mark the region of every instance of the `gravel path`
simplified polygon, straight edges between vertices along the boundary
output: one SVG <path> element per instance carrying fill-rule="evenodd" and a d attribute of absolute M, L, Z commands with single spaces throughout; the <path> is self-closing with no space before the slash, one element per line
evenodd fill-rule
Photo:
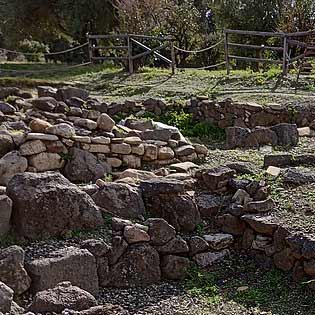
<path fill-rule="evenodd" d="M 201 299 L 193 297 L 187 293 L 181 284 L 170 282 L 162 282 L 162 283 L 144 288 L 120 289 L 103 289 L 100 294 L 99 303 L 110 303 L 119 305 L 129 311 L 131 315 L 205 315 L 216 315 L 253 314 L 263 314 L 258 311 L 256 313 L 254 309 L 249 310 L 242 306 L 234 302 L 225 302 L 217 305 L 209 304 Z"/>

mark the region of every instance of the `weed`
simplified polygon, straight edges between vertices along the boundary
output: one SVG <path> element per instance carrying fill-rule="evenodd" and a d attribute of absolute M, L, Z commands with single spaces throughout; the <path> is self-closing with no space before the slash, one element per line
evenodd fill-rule
<path fill-rule="evenodd" d="M 201 223 L 197 225 L 196 228 L 196 233 L 199 235 L 204 235 L 204 228 L 205 228 L 204 224 Z"/>
<path fill-rule="evenodd" d="M 207 272 L 201 270 L 196 267 L 193 267 L 188 270 L 185 282 L 185 286 L 189 294 L 193 295 L 191 296 L 202 298 L 210 304 L 215 304 L 220 303 L 221 299 L 218 288 L 215 283 L 215 274 Z"/>
<path fill-rule="evenodd" d="M 14 245 L 22 244 L 22 242 L 18 240 L 14 234 L 8 233 L 0 237 L 0 248 L 5 248 Z"/>
<path fill-rule="evenodd" d="M 104 181 L 107 182 L 112 182 L 113 181 L 113 177 L 112 174 L 106 174 L 103 178 Z"/>
<path fill-rule="evenodd" d="M 68 153 L 60 152 L 62 153 L 59 153 L 60 156 L 62 160 L 66 161 L 70 161 L 72 159 L 72 155 Z"/>
<path fill-rule="evenodd" d="M 112 215 L 111 215 L 107 213 L 103 213 L 104 225 L 108 227 L 109 228 L 111 228 L 112 224 Z"/>
<path fill-rule="evenodd" d="M 239 292 L 238 291 L 234 297 L 234 300 L 240 303 L 251 305 L 267 305 L 272 297 L 279 296 L 283 297 L 289 294 L 289 288 L 284 284 L 287 280 L 287 275 L 279 270 L 274 269 L 269 271 L 262 275 L 262 277 L 257 284 L 255 284 L 245 291 Z"/>

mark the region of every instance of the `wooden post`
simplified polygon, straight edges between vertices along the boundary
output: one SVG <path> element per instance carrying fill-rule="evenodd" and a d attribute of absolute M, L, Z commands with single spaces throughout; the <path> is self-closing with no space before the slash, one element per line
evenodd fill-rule
<path fill-rule="evenodd" d="M 175 51 L 173 39 L 172 38 L 170 42 L 171 48 L 171 58 L 172 64 L 171 62 L 172 75 L 176 74 L 175 73 L 176 61 Z"/>
<path fill-rule="evenodd" d="M 227 74 L 228 76 L 230 73 L 230 66 L 229 53 L 228 38 L 228 34 L 226 30 L 224 32 L 225 35 L 224 39 L 225 55 L 226 66 Z"/>
<path fill-rule="evenodd" d="M 89 34 L 87 32 L 88 47 L 89 59 L 92 64 L 93 62 L 93 51 L 90 38 Z"/>
<path fill-rule="evenodd" d="M 128 53 L 128 57 L 129 73 L 132 74 L 133 74 L 134 70 L 133 60 L 132 55 L 132 41 L 130 40 L 130 36 L 128 35 L 127 39 Z"/>
<path fill-rule="evenodd" d="M 288 48 L 287 36 L 284 36 L 283 41 L 283 64 L 282 66 L 283 74 L 285 77 L 288 73 L 288 64 L 287 60 Z"/>

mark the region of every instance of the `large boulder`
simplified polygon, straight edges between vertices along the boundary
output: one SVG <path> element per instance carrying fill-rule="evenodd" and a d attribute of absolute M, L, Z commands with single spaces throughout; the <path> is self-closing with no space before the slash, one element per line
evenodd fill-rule
<path fill-rule="evenodd" d="M 31 280 L 24 268 L 24 253 L 23 249 L 17 246 L 12 246 L 5 249 L 0 250 L 0 281 L 4 283 L 12 289 L 13 289 L 16 295 L 19 295 L 23 293 L 28 290 L 30 286 Z"/>
<path fill-rule="evenodd" d="M 61 235 L 70 230 L 79 229 L 93 229 L 103 224 L 103 220 L 100 211 L 91 198 L 59 173 L 50 172 L 44 173 L 25 173 L 16 175 L 9 183 L 7 189 L 7 194 L 13 201 L 13 212 L 12 221 L 17 232 L 22 236 L 32 239 L 37 239 L 43 237 L 56 236 Z"/>
<path fill-rule="evenodd" d="M 10 229 L 10 221 L 12 210 L 12 200 L 8 197 L 5 195 L 0 195 L 0 236 L 5 235 Z"/>
<path fill-rule="evenodd" d="M 111 172 L 110 166 L 105 162 L 100 160 L 94 155 L 89 152 L 82 150 L 78 148 L 72 148 L 69 152 L 71 159 L 67 163 L 64 169 L 64 174 L 71 182 L 76 183 L 83 183 L 94 182 L 98 179 L 103 178 L 107 173 Z"/>
<path fill-rule="evenodd" d="M 141 217 L 145 214 L 145 209 L 140 190 L 136 187 L 131 186 L 127 184 L 117 183 L 105 183 L 97 192 L 92 195 L 93 199 L 98 206 L 106 210 L 112 214 L 128 219 L 134 218 L 133 219 Z"/>
<path fill-rule="evenodd" d="M 86 249 L 81 249 L 74 247 L 68 247 L 51 253 L 49 258 L 41 258 L 31 261 L 26 264 L 26 268 L 32 279 L 31 291 L 38 292 L 52 288 L 61 282 L 68 281 L 82 289 L 87 291 L 94 295 L 98 295 L 98 279 L 96 261 L 94 256 Z"/>
<path fill-rule="evenodd" d="M 10 312 L 12 303 L 13 301 L 13 290 L 2 282 L 0 282 L 0 314 L 5 314 Z"/>
<path fill-rule="evenodd" d="M 152 247 L 148 245 L 144 244 L 136 244 L 128 247 L 124 254 L 120 258 L 118 262 L 112 267 L 111 272 L 111 277 L 110 286 L 117 287 L 129 287 L 144 286 L 152 284 L 158 282 L 161 278 L 160 265 L 160 261 L 158 252 Z"/>
<path fill-rule="evenodd" d="M 54 288 L 39 292 L 35 295 L 34 299 L 30 305 L 27 310 L 35 313 L 39 313 L 43 314 L 50 313 L 54 312 L 60 314 L 64 309 L 69 309 L 77 311 L 86 310 L 97 305 L 97 302 L 94 296 L 78 287 L 74 286 L 69 282 L 61 282 Z"/>

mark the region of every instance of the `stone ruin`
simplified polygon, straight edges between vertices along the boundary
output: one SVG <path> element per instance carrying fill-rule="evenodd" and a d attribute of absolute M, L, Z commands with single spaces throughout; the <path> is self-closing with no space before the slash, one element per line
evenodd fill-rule
<path fill-rule="evenodd" d="M 214 168 L 202 168 L 192 162 L 207 156 L 207 148 L 200 144 L 193 144 L 184 138 L 176 128 L 147 120 L 127 119 L 121 124 L 116 124 L 112 117 L 119 112 L 136 113 L 146 110 L 160 115 L 166 106 L 162 101 L 149 100 L 141 103 L 127 102 L 125 107 L 114 103 L 109 105 L 90 98 L 85 90 L 69 87 L 58 89 L 38 87 L 38 98 L 14 88 L 0 88 L 0 97 L 11 102 L 0 102 L 0 186 L 0 236 L 12 234 L 19 239 L 31 242 L 56 237 L 68 237 L 74 230 L 91 231 L 106 227 L 106 216 L 111 215 L 110 231 L 112 240 L 105 240 L 101 237 L 82 240 L 59 248 L 51 248 L 48 253 L 37 253 L 16 245 L 0 249 L 0 314 L 46 314 L 50 313 L 90 315 L 99 314 L 127 314 L 128 312 L 115 305 L 97 305 L 97 296 L 101 287 L 123 288 L 149 285 L 163 280 L 182 280 L 191 266 L 206 268 L 230 256 L 231 250 L 243 250 L 253 255 L 267 266 L 273 266 L 291 273 L 296 281 L 315 277 L 315 239 L 307 235 L 297 233 L 282 225 L 273 214 L 275 205 L 269 194 L 268 186 L 264 180 L 236 179 L 237 174 L 251 172 L 243 162 Z M 299 136 L 298 126 L 309 124 L 299 118 L 295 123 L 272 120 L 268 114 L 270 126 L 253 126 L 257 112 L 265 111 L 256 105 L 215 105 L 204 100 L 192 103 L 188 110 L 198 109 L 194 114 L 212 117 L 223 108 L 228 112 L 219 116 L 218 125 L 226 124 L 231 111 L 237 111 L 239 116 L 245 115 L 246 126 L 229 126 L 227 140 L 231 147 L 240 146 L 230 139 L 241 139 L 241 146 L 258 146 L 257 139 L 264 139 L 263 144 L 296 144 Z M 279 157 L 265 156 L 265 166 L 280 166 L 298 162 L 291 155 Z M 196 233 L 202 220 L 210 220 L 214 226 L 211 233 Z M 27 294 L 31 294 L 32 300 L 22 308 L 15 302 Z M 140 170 L 147 166 L 156 170 L 150 171 Z M 111 173 L 113 181 L 104 180 Z"/>

